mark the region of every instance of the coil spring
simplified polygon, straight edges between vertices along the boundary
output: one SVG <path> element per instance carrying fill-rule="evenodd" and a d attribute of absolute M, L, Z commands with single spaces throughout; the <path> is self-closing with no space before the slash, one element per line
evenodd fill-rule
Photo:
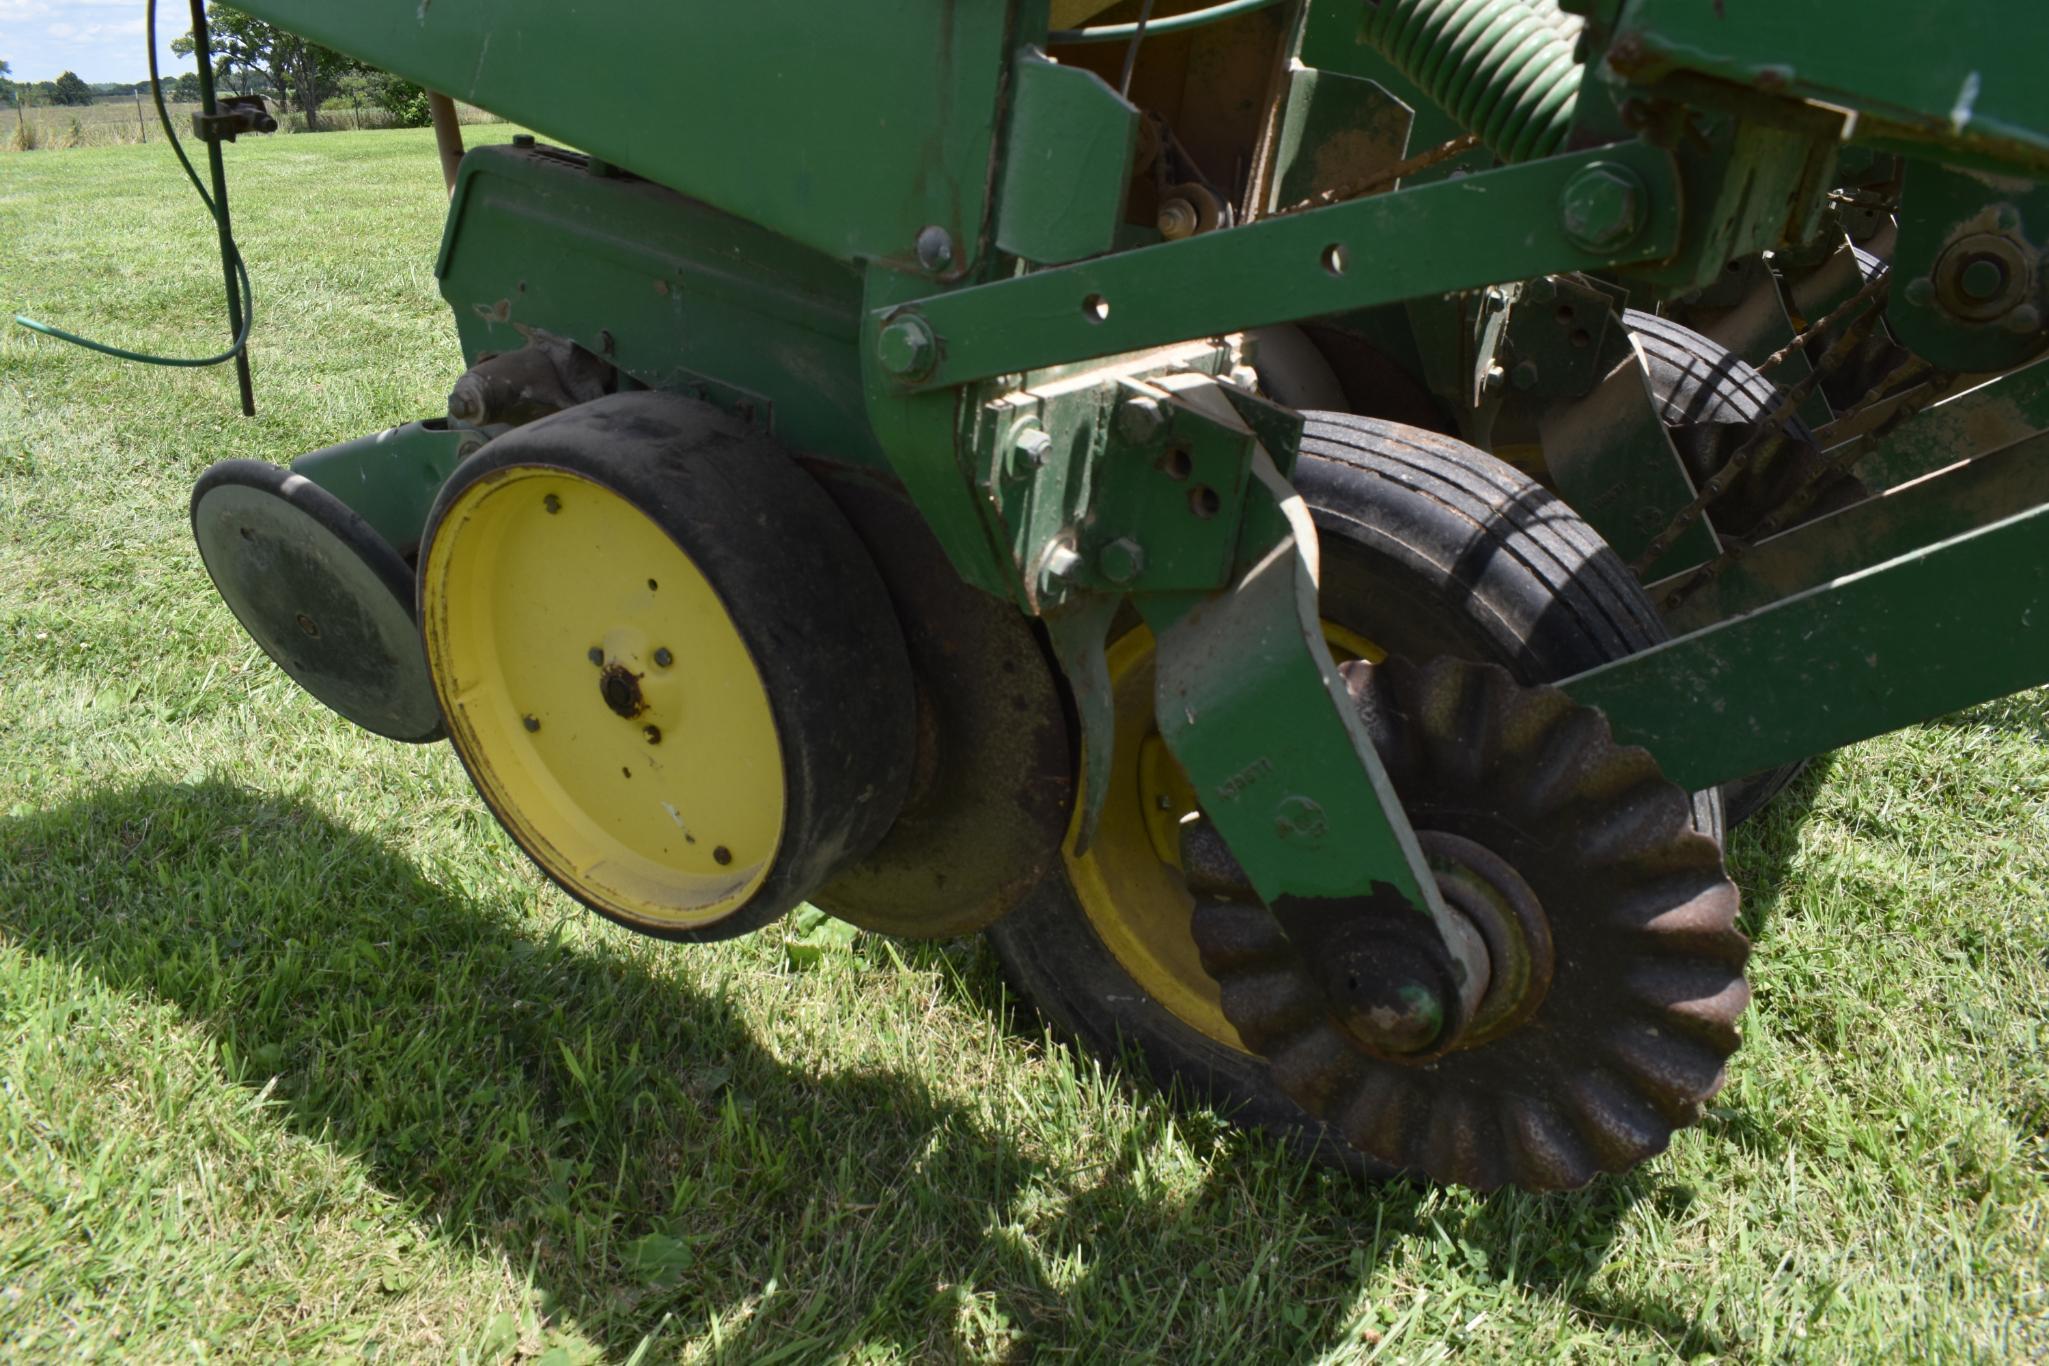
<path fill-rule="evenodd" d="M 1583 70 L 1555 19 L 1555 4 L 1542 0 L 1369 0 L 1364 27 L 1365 35 L 1391 63 L 1504 160 L 1519 161 L 1550 156 L 1561 149 L 1573 115 Z"/>

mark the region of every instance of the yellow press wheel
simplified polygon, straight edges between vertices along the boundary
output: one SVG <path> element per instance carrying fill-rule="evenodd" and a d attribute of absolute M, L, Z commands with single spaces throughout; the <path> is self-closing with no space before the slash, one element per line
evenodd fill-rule
<path fill-rule="evenodd" d="M 626 393 L 583 405 L 496 439 L 452 477 L 432 512 L 420 564 L 420 617 L 430 675 L 453 745 L 494 816 L 547 875 L 590 908 L 639 931 L 677 939 L 712 939 L 750 931 L 804 899 L 882 838 L 904 798 L 913 750 L 913 691 L 900 630 L 868 554 L 826 494 L 779 448 L 708 406 L 665 395 Z"/>
<path fill-rule="evenodd" d="M 1501 664 L 1526 683 L 1547 682 L 1640 650 L 1666 637 L 1656 612 L 1618 557 L 1572 511 L 1510 465 L 1449 437 L 1381 420 L 1311 412 L 1294 478 L 1313 515 L 1321 545 L 1320 615 L 1334 656 L 1373 659 L 1380 649 L 1418 662 L 1444 656 Z M 1093 840 L 1083 853 L 1071 826 L 1062 866 L 988 933 L 1008 973 L 1053 1025 L 1102 1056 L 1134 1056 L 1155 1082 L 1186 1100 L 1205 1102 L 1327 1158 L 1356 1158 L 1274 1085 L 1267 1062 L 1246 1051 L 1218 1005 L 1218 990 L 1201 968 L 1190 924 L 1191 899 L 1177 867 L 1179 822 L 1194 810 L 1192 794 L 1153 729 L 1151 639 L 1135 629 L 1113 641 L 1109 654 L 1117 723 L 1110 794 Z M 1713 793 L 1695 798 L 1696 826 L 1719 836 L 1721 807 Z"/>

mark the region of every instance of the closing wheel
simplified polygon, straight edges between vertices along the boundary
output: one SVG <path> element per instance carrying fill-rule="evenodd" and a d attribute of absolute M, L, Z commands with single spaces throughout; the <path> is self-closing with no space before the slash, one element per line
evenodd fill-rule
<path fill-rule="evenodd" d="M 1656 612 L 1621 561 L 1567 507 L 1509 465 L 1451 438 L 1385 421 L 1310 413 L 1294 481 L 1311 508 L 1321 543 L 1321 615 L 1335 656 L 1374 660 L 1381 649 L 1414 660 L 1448 656 L 1497 663 L 1525 684 L 1558 679 L 1639 650 L 1666 638 Z M 1064 865 L 988 934 L 1013 979 L 1055 1025 L 1100 1054 L 1135 1050 L 1158 1085 L 1214 1105 L 1331 1158 L 1346 1154 L 1276 1086 L 1265 1062 L 1249 1053 L 1224 1013 L 1189 927 L 1194 902 L 1176 864 L 1174 830 L 1192 811 L 1185 783 L 1152 729 L 1150 641 L 1137 630 L 1112 643 L 1110 659 L 1117 696 L 1116 765 L 1108 805 L 1089 851 L 1080 855 L 1071 836 Z M 1691 804 L 1694 827 L 1719 839 L 1721 810 L 1715 793 L 1701 793 Z"/>
<path fill-rule="evenodd" d="M 607 397 L 521 428 L 493 442 L 450 480 L 430 516 L 420 575 L 420 618 L 430 672 L 453 745 L 493 814 L 549 877 L 591 908 L 638 931 L 674 939 L 716 939 L 749 931 L 788 910 L 877 843 L 901 807 L 914 750 L 912 684 L 900 630 L 872 561 L 829 497 L 774 443 L 704 404 L 643 392 Z"/>
<path fill-rule="evenodd" d="M 414 621 L 414 575 L 403 559 L 363 518 L 326 490 L 285 468 L 240 458 L 215 464 L 202 474 L 193 491 L 189 515 L 203 561 L 224 601 L 257 644 L 309 694 L 346 719 L 385 738 L 425 744 L 443 736 Z"/>

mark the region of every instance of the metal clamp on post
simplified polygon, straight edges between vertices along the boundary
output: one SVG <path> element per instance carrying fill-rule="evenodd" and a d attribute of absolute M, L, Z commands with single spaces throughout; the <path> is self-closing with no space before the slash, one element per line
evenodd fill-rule
<path fill-rule="evenodd" d="M 191 118 L 195 137 L 210 144 L 235 141 L 240 133 L 274 134 L 278 127 L 275 117 L 269 112 L 263 96 L 228 96 L 219 100 L 217 112 L 196 111 Z"/>

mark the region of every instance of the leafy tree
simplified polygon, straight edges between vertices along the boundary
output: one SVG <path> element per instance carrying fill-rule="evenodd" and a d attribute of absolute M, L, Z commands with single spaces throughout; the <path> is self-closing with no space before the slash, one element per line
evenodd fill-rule
<path fill-rule="evenodd" d="M 266 80 L 270 88 L 305 114 L 308 131 L 317 131 L 320 106 L 337 92 L 341 77 L 361 68 L 361 63 L 221 3 L 208 3 L 207 19 L 218 78 L 235 89 L 237 76 L 242 78 L 241 90 L 247 94 L 250 76 Z M 190 55 L 196 45 L 190 32 L 172 43 L 174 53 Z"/>
<path fill-rule="evenodd" d="M 178 102 L 198 102 L 201 97 L 200 81 L 197 73 L 187 72 L 178 77 L 173 88 L 167 97 Z"/>
<path fill-rule="evenodd" d="M 54 84 L 52 100 L 55 104 L 67 106 L 86 106 L 93 102 L 92 92 L 85 82 L 73 72 L 68 70 L 61 73 Z"/>
<path fill-rule="evenodd" d="M 13 100 L 18 103 L 19 99 L 14 82 L 9 78 L 11 74 L 11 67 L 8 61 L 0 58 L 0 100 Z"/>

